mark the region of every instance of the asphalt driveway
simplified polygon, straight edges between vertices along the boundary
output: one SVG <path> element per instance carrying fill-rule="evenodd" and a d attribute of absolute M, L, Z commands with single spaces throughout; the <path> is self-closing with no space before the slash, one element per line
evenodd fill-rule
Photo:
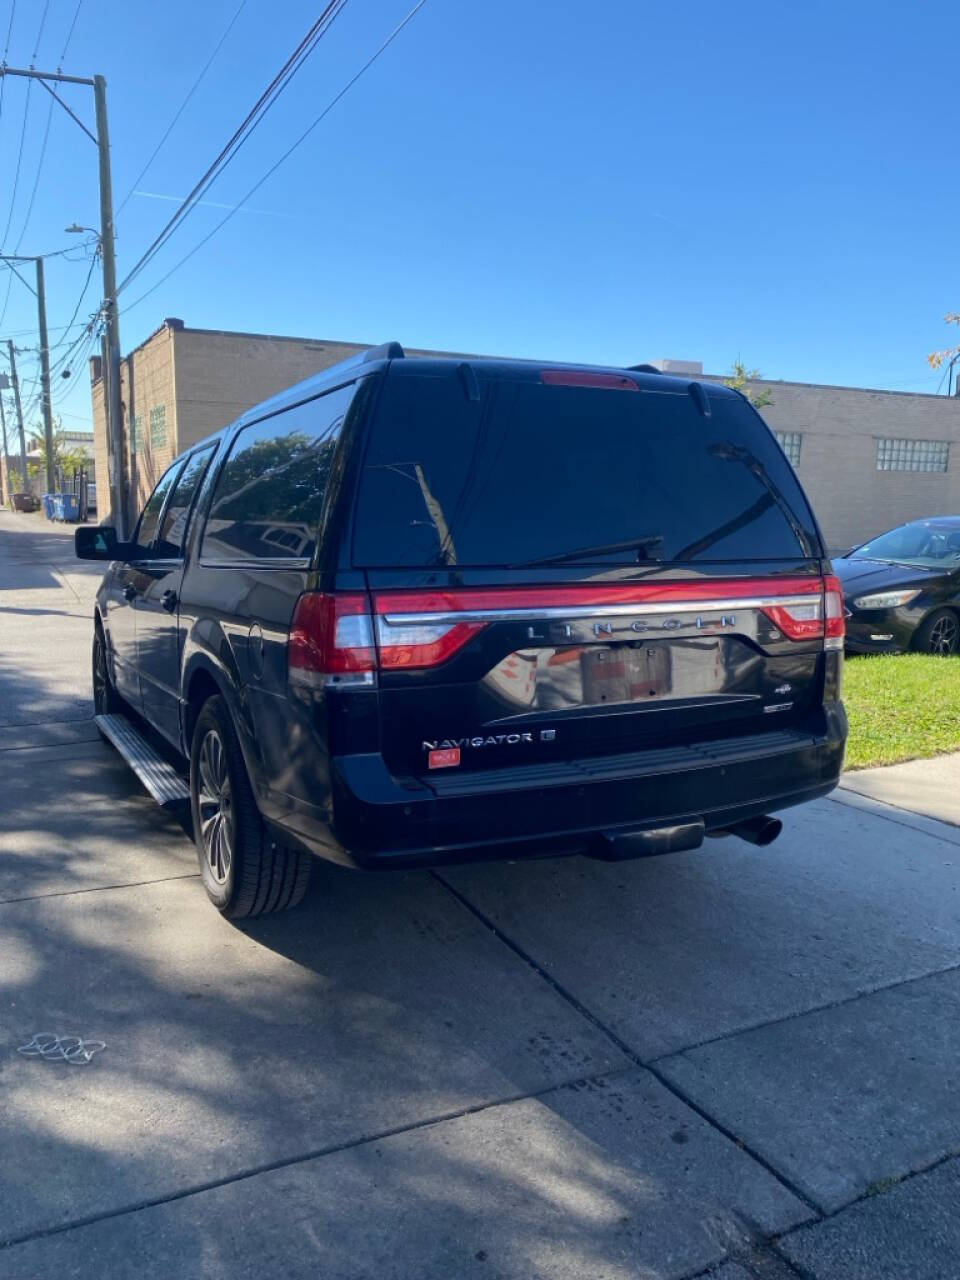
<path fill-rule="evenodd" d="M 366 877 L 320 864 L 303 908 L 237 928 L 207 906 L 184 830 L 158 810 L 92 726 L 88 670 L 94 572 L 71 561 L 70 538 L 39 519 L 0 514 L 0 1279 L 194 1277 L 450 1278 L 656 1280 L 715 1274 L 722 1280 L 931 1280 L 956 1275 L 960 1238 L 960 826 L 910 811 L 914 789 L 894 769 L 895 804 L 880 802 L 884 779 L 788 814 L 785 835 L 767 850 L 724 839 L 695 852 L 619 866 L 574 859 Z M 105 1042 L 87 1067 L 41 1061 L 16 1051 L 41 1030 Z"/>

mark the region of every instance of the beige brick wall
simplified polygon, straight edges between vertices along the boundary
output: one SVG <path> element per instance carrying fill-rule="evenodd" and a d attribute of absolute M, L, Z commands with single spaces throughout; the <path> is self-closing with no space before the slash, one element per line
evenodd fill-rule
<path fill-rule="evenodd" d="M 798 474 L 819 518 L 828 545 L 837 549 L 853 545 L 905 521 L 926 515 L 960 514 L 960 398 L 899 393 L 776 382 L 755 383 L 773 396 L 773 403 L 760 411 L 773 430 L 802 433 Z M 877 440 L 882 437 L 946 441 L 951 443 L 948 472 L 877 471 Z"/>
<path fill-rule="evenodd" d="M 176 417 L 180 450 L 185 449 L 203 437 L 231 422 L 245 410 L 292 385 L 366 349 L 366 344 L 332 343 L 186 330 L 173 332 L 177 380 Z"/>

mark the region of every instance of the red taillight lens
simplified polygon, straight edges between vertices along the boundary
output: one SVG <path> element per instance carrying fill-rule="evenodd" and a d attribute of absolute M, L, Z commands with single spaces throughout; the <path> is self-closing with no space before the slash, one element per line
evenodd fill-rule
<path fill-rule="evenodd" d="M 387 622 L 382 616 L 377 618 L 377 635 L 381 668 L 385 670 L 432 667 L 445 662 L 468 643 L 470 639 L 487 625 L 482 622 L 444 622 L 395 625 Z"/>
<path fill-rule="evenodd" d="M 827 576 L 825 580 L 825 648 L 842 650 L 844 646 L 845 632 L 845 619 L 843 590 L 841 581 L 836 576 Z"/>
<path fill-rule="evenodd" d="M 295 610 L 288 645 L 289 678 L 291 682 L 316 687 L 336 683 L 372 684 L 375 680 L 376 656 L 369 600 L 365 593 L 345 593 L 335 595 L 309 591 L 300 597 Z"/>
<path fill-rule="evenodd" d="M 823 635 L 822 603 L 819 595 L 808 601 L 793 604 L 765 606 L 762 611 L 790 640 L 799 640 L 820 639 Z"/>

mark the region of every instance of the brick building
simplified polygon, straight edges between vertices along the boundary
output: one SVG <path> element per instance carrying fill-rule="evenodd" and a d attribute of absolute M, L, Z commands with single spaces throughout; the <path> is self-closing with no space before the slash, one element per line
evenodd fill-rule
<path fill-rule="evenodd" d="M 762 411 L 794 465 L 814 505 L 831 548 L 846 547 L 905 520 L 929 514 L 960 513 L 960 398 L 778 381 L 757 382 L 774 400 Z M 122 362 L 122 385 L 132 511 L 138 511 L 164 469 L 177 453 L 230 421 L 254 404 L 331 365 L 365 350 L 370 345 L 187 328 L 180 320 L 169 319 Z M 103 513 L 107 510 L 108 483 L 104 396 L 99 360 L 93 360 L 92 387 L 97 481 Z M 658 361 L 665 372 L 716 381 L 697 362 Z"/>

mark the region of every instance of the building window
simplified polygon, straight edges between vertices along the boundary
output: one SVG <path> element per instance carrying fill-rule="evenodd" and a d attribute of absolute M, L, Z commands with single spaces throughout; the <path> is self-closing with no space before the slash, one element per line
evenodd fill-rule
<path fill-rule="evenodd" d="M 131 454 L 137 454 L 141 440 L 142 424 L 142 415 L 133 415 L 131 422 Z"/>
<path fill-rule="evenodd" d="M 167 440 L 165 414 L 165 404 L 150 408 L 150 441 L 152 448 L 165 447 Z"/>
<path fill-rule="evenodd" d="M 801 451 L 802 433 L 796 432 L 785 432 L 775 431 L 774 434 L 777 441 L 792 466 L 796 468 L 799 464 Z"/>
<path fill-rule="evenodd" d="M 948 471 L 949 455 L 949 442 L 939 441 L 893 438 L 880 438 L 877 442 L 877 469 L 881 471 L 944 472 Z"/>

